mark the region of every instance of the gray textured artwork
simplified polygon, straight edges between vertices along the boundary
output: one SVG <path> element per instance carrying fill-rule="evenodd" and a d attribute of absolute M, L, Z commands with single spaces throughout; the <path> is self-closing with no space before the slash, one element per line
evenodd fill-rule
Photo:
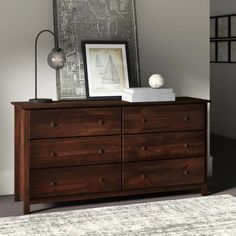
<path fill-rule="evenodd" d="M 92 209 L 82 209 L 74 211 L 63 212 L 33 215 L 20 217 L 12 217 L 0 218 L 0 235 L 17 236 L 34 236 L 38 235 L 47 236 L 136 236 L 222 236 L 236 236 L 236 198 L 229 195 L 223 195 L 221 196 L 215 196 L 194 198 L 178 200 L 154 202 L 149 203 L 98 208 Z"/>
<path fill-rule="evenodd" d="M 76 99 L 85 98 L 86 94 L 85 89 L 85 78 L 83 56 L 82 52 L 81 41 L 88 40 L 128 41 L 129 45 L 130 77 L 130 86 L 138 86 L 139 77 L 138 62 L 137 42 L 135 14 L 135 5 L 134 0 L 58 0 L 57 6 L 58 20 L 57 18 L 58 28 L 58 34 L 60 47 L 65 51 L 67 60 L 65 67 L 60 71 L 60 75 L 57 79 L 58 97 L 60 99 Z"/>
<path fill-rule="evenodd" d="M 229 58 L 228 57 L 228 47 L 229 45 L 227 41 L 225 42 L 218 42 L 218 62 L 228 62 Z"/>
<path fill-rule="evenodd" d="M 216 36 L 216 20 L 217 19 L 214 18 L 210 19 L 210 36 L 211 38 L 215 38 Z"/>
<path fill-rule="evenodd" d="M 219 18 L 218 19 L 218 37 L 228 37 L 229 32 L 228 31 L 228 17 L 221 17 Z"/>
<path fill-rule="evenodd" d="M 236 16 L 231 16 L 231 28 L 230 26 L 231 30 L 231 37 L 236 37 Z"/>

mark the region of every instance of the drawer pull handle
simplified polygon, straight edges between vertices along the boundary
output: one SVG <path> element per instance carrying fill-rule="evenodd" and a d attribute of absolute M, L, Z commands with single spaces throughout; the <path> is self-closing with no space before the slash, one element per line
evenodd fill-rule
<path fill-rule="evenodd" d="M 105 125 L 105 121 L 104 120 L 100 120 L 99 123 L 99 125 Z"/>
<path fill-rule="evenodd" d="M 53 181 L 51 181 L 50 185 L 53 187 L 57 186 L 59 184 L 57 182 Z"/>
<path fill-rule="evenodd" d="M 190 117 L 186 116 L 184 118 L 185 121 L 189 121 L 190 119 Z"/>
<path fill-rule="evenodd" d="M 104 154 L 105 152 L 105 150 L 103 149 L 99 149 L 99 154 Z"/>
<path fill-rule="evenodd" d="M 57 152 L 51 152 L 50 154 L 51 158 L 54 158 L 58 156 Z"/>
<path fill-rule="evenodd" d="M 142 148 L 142 151 L 147 151 L 148 148 L 146 146 L 142 146 L 141 150 Z"/>
<path fill-rule="evenodd" d="M 142 174 L 141 177 L 143 179 L 147 179 L 148 178 L 146 174 Z"/>
<path fill-rule="evenodd" d="M 184 174 L 185 176 L 189 176 L 190 175 L 190 171 L 189 170 L 185 170 Z"/>
<path fill-rule="evenodd" d="M 189 144 L 184 144 L 184 146 L 187 150 L 190 146 Z"/>
<path fill-rule="evenodd" d="M 143 124 L 148 123 L 148 119 L 142 119 L 141 121 Z"/>
<path fill-rule="evenodd" d="M 105 179 L 103 178 L 99 178 L 99 183 L 104 183 L 105 181 Z"/>
<path fill-rule="evenodd" d="M 51 122 L 51 124 L 50 124 L 52 128 L 54 128 L 58 127 L 58 124 L 55 122 Z"/>

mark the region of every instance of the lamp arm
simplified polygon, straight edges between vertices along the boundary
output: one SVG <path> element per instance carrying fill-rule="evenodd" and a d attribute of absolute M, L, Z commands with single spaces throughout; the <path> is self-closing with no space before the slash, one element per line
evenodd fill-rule
<path fill-rule="evenodd" d="M 39 98 L 36 96 L 38 96 L 37 93 L 37 68 L 38 58 L 38 54 L 37 49 L 39 36 L 43 33 L 46 32 L 50 33 L 54 38 L 55 41 L 55 35 L 52 31 L 48 30 L 44 30 L 40 31 L 36 37 L 35 42 L 35 99 Z"/>

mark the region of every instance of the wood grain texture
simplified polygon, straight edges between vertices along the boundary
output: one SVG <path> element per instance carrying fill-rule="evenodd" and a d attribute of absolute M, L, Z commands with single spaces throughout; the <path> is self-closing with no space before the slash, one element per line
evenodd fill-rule
<path fill-rule="evenodd" d="M 130 107 L 124 108 L 123 113 L 123 131 L 125 134 L 140 133 L 175 131 L 201 130 L 205 129 L 205 114 L 204 110 L 205 106 L 201 104 L 189 105 L 171 105 L 161 106 L 139 107 Z"/>
<path fill-rule="evenodd" d="M 100 193 L 80 194 L 76 195 L 56 196 L 46 198 L 42 198 L 32 199 L 30 201 L 31 204 L 59 202 L 78 201 L 91 199 L 95 199 L 118 198 L 126 196 L 134 196 L 141 195 L 146 196 L 144 195 L 149 194 L 167 192 L 172 192 L 176 191 L 197 190 L 201 191 L 201 190 L 203 186 L 202 184 L 193 184 L 189 185 L 185 185 L 165 186 L 155 187 L 139 189 L 129 190 L 116 191 L 112 192 Z"/>
<path fill-rule="evenodd" d="M 125 163 L 123 167 L 123 176 L 124 174 L 123 185 L 125 190 L 133 189 L 148 188 L 162 186 L 168 186 L 194 184 L 200 184 L 204 182 L 204 158 L 190 158 L 188 159 L 168 160 L 149 162 Z"/>
<path fill-rule="evenodd" d="M 64 139 L 60 139 L 32 140 L 30 143 L 31 156 L 30 157 L 31 169 L 39 168 L 44 168 L 73 166 L 84 165 L 98 164 L 115 163 L 121 163 L 121 136 L 100 136 L 99 138 L 95 137 L 87 137 Z"/>
<path fill-rule="evenodd" d="M 21 166 L 20 159 L 21 159 L 19 150 L 21 149 L 20 144 L 20 126 L 21 128 L 20 119 L 20 112 L 21 112 L 20 108 L 16 107 L 15 106 L 14 114 L 15 118 L 14 116 L 14 197 L 15 201 L 20 201 L 21 199 L 21 180 L 20 182 L 21 174 Z"/>
<path fill-rule="evenodd" d="M 204 156 L 206 152 L 205 145 L 205 131 L 197 131 L 195 132 L 181 132 L 159 133 L 146 134 L 134 135 L 124 135 L 123 140 L 123 162 L 138 161 L 142 161 L 164 159 L 172 158 L 195 157 Z"/>
<path fill-rule="evenodd" d="M 187 104 L 206 104 L 211 101 L 208 100 L 200 99 L 189 97 L 178 97 L 177 96 L 176 101 L 166 102 L 154 102 L 136 103 L 132 103 L 126 102 L 119 100 L 90 100 L 68 101 L 54 101 L 53 103 L 43 104 L 34 104 L 27 102 L 13 102 L 11 103 L 12 105 L 20 107 L 21 109 L 32 110 L 56 109 L 80 108 L 85 108 L 106 107 L 115 107 L 146 106 L 168 105 Z"/>
<path fill-rule="evenodd" d="M 207 192 L 207 101 L 193 98 L 177 98 L 177 102 L 143 103 L 128 103 L 116 100 L 96 101 L 66 101 L 47 104 L 13 103 L 15 107 L 15 200 L 23 200 L 24 213 L 28 214 L 30 210 L 30 204 L 49 202 L 47 203 L 74 200 L 120 196 L 189 189 L 200 189 L 205 196 Z"/>
<path fill-rule="evenodd" d="M 21 150 L 20 148 L 21 154 L 21 165 L 22 169 L 21 184 L 22 191 L 23 203 L 24 214 L 29 214 L 30 212 L 30 176 L 29 172 L 30 172 L 29 168 L 30 164 L 29 165 L 30 159 L 29 161 L 30 156 L 29 147 L 29 141 L 28 143 L 30 130 L 29 121 L 29 115 L 30 117 L 29 111 L 23 110 L 21 112 L 21 135 L 20 142 Z"/>
<path fill-rule="evenodd" d="M 104 192 L 117 191 L 121 190 L 121 164 L 115 164 L 113 165 L 100 165 L 94 166 L 94 165 L 83 167 L 78 167 L 60 168 L 52 169 L 32 170 L 30 175 L 31 179 L 31 199 L 45 197 L 58 196 L 79 194 Z"/>
<path fill-rule="evenodd" d="M 121 108 L 90 108 L 88 109 L 84 108 L 82 109 L 69 109 L 53 110 L 31 111 L 31 119 L 30 121 L 31 131 L 30 135 L 31 139 L 46 138 L 69 137 L 87 136 L 94 135 L 106 135 L 121 134 Z"/>

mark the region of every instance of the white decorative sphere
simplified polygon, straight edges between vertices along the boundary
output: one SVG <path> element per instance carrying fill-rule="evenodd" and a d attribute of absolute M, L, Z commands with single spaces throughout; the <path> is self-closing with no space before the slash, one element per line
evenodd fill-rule
<path fill-rule="evenodd" d="M 161 88 L 164 84 L 164 78 L 159 74 L 156 74 L 152 75 L 149 79 L 149 85 L 153 88 Z"/>

